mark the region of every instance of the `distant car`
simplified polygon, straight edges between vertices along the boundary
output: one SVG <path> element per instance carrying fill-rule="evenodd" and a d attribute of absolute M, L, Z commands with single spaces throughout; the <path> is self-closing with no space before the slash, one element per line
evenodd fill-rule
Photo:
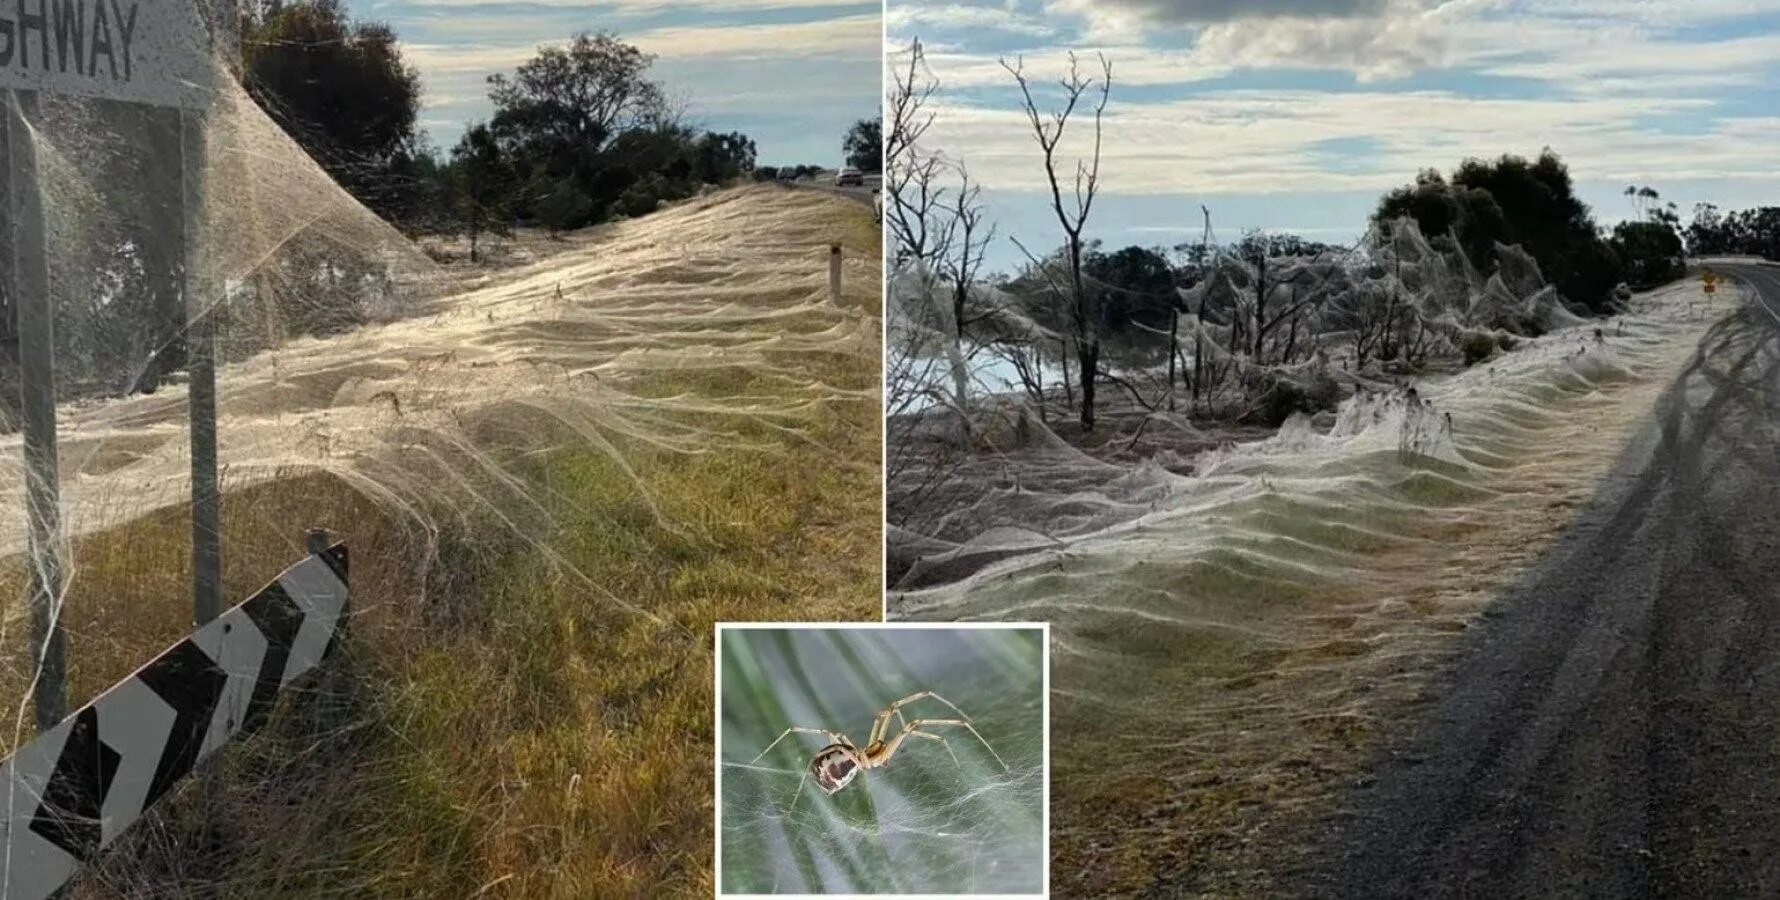
<path fill-rule="evenodd" d="M 863 174 L 858 169 L 851 167 L 844 167 L 838 173 L 835 180 L 835 184 L 842 187 L 851 186 L 862 186 L 864 182 Z"/>

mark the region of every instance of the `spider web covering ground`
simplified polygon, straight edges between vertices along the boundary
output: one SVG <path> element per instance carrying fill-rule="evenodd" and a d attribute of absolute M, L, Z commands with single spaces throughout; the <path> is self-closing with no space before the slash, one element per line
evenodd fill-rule
<path fill-rule="evenodd" d="M 1054 889 L 1068 895 L 1157 892 L 1247 897 L 1269 893 L 1313 822 L 1423 690 L 1456 635 L 1565 525 L 1712 323 L 1736 306 L 1734 295 L 1704 296 L 1695 281 L 1634 298 L 1623 315 L 1579 321 L 1531 276 L 1512 290 L 1513 270 L 1478 286 L 1455 262 L 1401 287 L 1445 341 L 1496 317 L 1543 320 L 1508 351 L 1464 370 L 1385 376 L 1340 365 L 1349 326 L 1326 324 L 1326 357 L 1278 374 L 1295 379 L 1343 378 L 1352 392 L 1332 413 L 1294 417 L 1262 436 L 1163 410 L 1101 419 L 1116 434 L 1092 454 L 1048 428 L 1030 404 L 983 372 L 968 396 L 970 454 L 941 477 L 931 463 L 959 442 L 959 418 L 942 349 L 930 350 L 933 404 L 889 455 L 909 462 L 890 488 L 893 619 L 1051 621 L 1054 647 Z M 891 282 L 892 335 L 910 328 L 913 282 Z M 1366 282 L 1327 268 L 1318 280 L 1345 284 L 1332 311 L 1363 301 Z M 1206 354 L 1248 366 L 1207 323 Z M 1155 392 L 1154 371 L 1120 372 Z M 1392 245 L 1408 256 L 1426 244 L 1412 235 Z M 923 489 L 939 503 L 909 505 Z M 1158 757 L 1175 761 L 1158 775 L 1151 763 Z"/>
<path fill-rule="evenodd" d="M 1037 630 L 829 630 L 732 630 L 724 633 L 722 648 L 722 890 L 749 893 L 1038 893 L 1043 887 L 1043 633 Z M 1005 772 L 965 728 L 935 726 L 958 759 L 957 764 L 937 742 L 908 739 L 884 768 L 860 772 L 852 784 L 830 797 L 809 781 L 797 795 L 801 774 L 826 740 L 813 734 L 788 737 L 757 763 L 749 762 L 791 724 L 837 731 L 863 746 L 876 714 L 892 702 L 922 690 L 934 691 L 961 708 L 1009 769 Z M 945 705 L 928 699 L 904 708 L 907 717 L 955 717 Z"/>
<path fill-rule="evenodd" d="M 350 197 L 254 104 L 217 59 L 211 111 L 185 135 L 173 110 L 44 95 L 25 135 L 35 149 L 51 254 L 66 584 L 55 611 L 69 638 L 69 709 L 77 708 L 192 630 L 185 334 L 201 314 L 216 322 L 225 607 L 303 556 L 305 528 L 325 526 L 354 553 L 349 707 L 340 717 L 233 751 L 218 805 L 201 816 L 177 796 L 167 818 L 141 824 L 86 885 L 98 895 L 443 895 L 491 884 L 490 895 L 638 893 L 664 885 L 708 892 L 708 780 L 683 777 L 705 745 L 685 738 L 710 720 L 708 623 L 719 618 L 862 617 L 876 608 L 876 477 L 880 235 L 866 207 L 844 198 L 771 186 L 724 188 L 650 216 L 569 235 L 540 258 L 496 273 L 445 268 Z M 0 350 L 0 699 L 13 714 L 0 753 L 29 740 L 36 650 L 30 641 L 16 358 Z M 829 243 L 844 243 L 847 269 L 840 303 L 828 299 Z M 193 161 L 203 188 L 185 205 L 180 163 Z M 813 556 L 841 560 L 813 572 Z"/>
<path fill-rule="evenodd" d="M 1146 510 L 1159 477 L 1202 468 L 1201 453 L 1258 431 L 1217 425 L 1253 416 L 1275 382 L 1304 397 L 1354 393 L 1370 417 L 1387 416 L 1406 425 L 1397 440 L 1408 454 L 1449 457 L 1439 412 L 1392 405 L 1406 369 L 1381 366 L 1379 346 L 1393 346 L 1395 356 L 1454 357 L 1467 336 L 1511 347 L 1523 338 L 1582 323 L 1519 247 L 1498 246 L 1499 269 L 1486 278 L 1452 243 L 1431 243 L 1411 218 L 1379 225 L 1355 249 L 1268 258 L 1264 270 L 1253 260 L 1213 246 L 1199 282 L 1179 292 L 1178 369 L 1217 378 L 1199 398 L 1169 380 L 1168 333 L 1140 327 L 1135 334 L 1106 337 L 1109 373 L 1100 391 L 1105 451 L 1090 454 L 1051 429 L 1074 426 L 1067 411 L 1039 410 L 1018 371 L 1059 392 L 1058 351 L 1072 340 L 1043 281 L 1063 282 L 1057 259 L 1042 260 L 1038 285 L 972 284 L 963 314 L 972 326 L 958 343 L 950 288 L 922 268 L 903 264 L 890 277 L 888 325 L 892 408 L 888 540 L 893 583 L 911 588 L 958 579 L 991 560 L 1038 550 L 1128 520 Z M 1268 309 L 1302 306 L 1305 312 L 1267 326 L 1273 335 L 1255 347 L 1255 285 L 1266 283 Z M 1331 434 L 1354 433 L 1363 422 L 1349 411 Z M 962 460 L 948 449 L 962 443 L 979 451 Z M 1116 293 L 1110 285 L 1089 284 L 1089 292 Z M 1132 391 L 1161 400 L 1139 406 Z M 1302 419 L 1287 428 L 1305 431 L 1311 424 Z"/>

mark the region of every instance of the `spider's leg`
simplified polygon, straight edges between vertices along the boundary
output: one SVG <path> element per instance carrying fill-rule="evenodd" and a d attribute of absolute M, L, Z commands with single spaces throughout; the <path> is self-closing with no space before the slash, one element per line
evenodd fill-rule
<path fill-rule="evenodd" d="M 923 696 L 934 700 L 948 707 L 961 719 L 968 723 L 972 721 L 970 717 L 966 714 L 958 707 L 950 701 L 936 693 L 929 691 L 917 696 L 918 697 Z"/>
<path fill-rule="evenodd" d="M 806 768 L 790 804 L 785 811 L 788 817 L 795 809 L 797 803 L 800 798 L 809 776 L 809 772 Z"/>
<path fill-rule="evenodd" d="M 817 734 L 826 736 L 830 741 L 838 743 L 844 743 L 840 735 L 826 730 L 799 726 L 794 726 L 787 729 L 750 762 L 750 765 L 756 763 L 787 737 L 795 733 Z"/>
<path fill-rule="evenodd" d="M 905 728 L 903 733 L 898 735 L 898 740 L 910 733 L 919 733 L 923 727 L 940 725 L 964 728 L 977 738 L 1002 767 L 1006 771 L 1011 771 L 1005 762 L 981 734 L 977 731 L 972 723 L 965 719 L 917 719 L 911 721 Z"/>
<path fill-rule="evenodd" d="M 921 691 L 897 701 L 889 706 L 881 716 L 881 721 L 891 713 L 895 713 L 899 722 L 906 728 L 907 721 L 903 716 L 901 711 L 903 707 L 924 699 L 931 699 L 944 705 L 954 712 L 958 718 L 968 722 L 973 721 L 958 706 L 937 693 L 930 691 Z M 879 734 L 879 739 L 884 736 Z"/>
<path fill-rule="evenodd" d="M 907 737 L 927 739 L 933 740 L 940 743 L 946 749 L 957 767 L 961 769 L 961 764 L 947 742 L 944 737 L 934 734 L 916 731 L 905 731 L 900 737 Z"/>
<path fill-rule="evenodd" d="M 898 706 L 892 705 L 879 713 L 875 720 L 871 735 L 866 746 L 884 739 L 889 735 L 888 725 L 890 717 L 894 715 L 900 727 L 906 727 L 907 722 Z"/>
<path fill-rule="evenodd" d="M 887 733 L 888 720 L 894 714 L 901 725 L 906 727 L 906 721 L 901 712 L 902 707 L 924 698 L 938 696 L 929 691 L 921 691 L 894 702 L 879 713 L 874 722 L 874 726 L 868 744 L 884 739 Z"/>

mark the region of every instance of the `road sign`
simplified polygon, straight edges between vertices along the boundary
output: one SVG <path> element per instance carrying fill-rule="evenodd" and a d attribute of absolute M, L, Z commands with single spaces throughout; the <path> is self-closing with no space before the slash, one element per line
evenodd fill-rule
<path fill-rule="evenodd" d="M 0 4 L 0 90 L 30 90 L 193 109 L 209 107 L 214 93 L 209 33 L 191 0 L 20 0 Z"/>
<path fill-rule="evenodd" d="M 183 138 L 181 172 L 188 223 L 194 218 L 202 168 L 201 114 L 215 99 L 213 44 L 196 2 L 189 0 L 14 0 L 0 4 L 0 94 L 4 94 L 9 188 L 13 247 L 3 249 L 10 265 L 21 352 L 20 383 L 27 479 L 33 490 L 27 508 L 31 545 L 33 644 L 42 648 L 34 703 L 40 733 L 59 721 L 62 713 L 64 636 L 56 613 L 63 593 L 53 357 L 53 300 L 47 273 L 49 252 L 37 166 L 37 93 L 46 93 L 148 104 L 179 110 Z M 195 381 L 192 391 L 194 517 L 194 609 L 199 625 L 215 614 L 221 557 L 216 508 L 214 373 L 208 346 L 187 370 Z M 220 0 L 219 17 L 225 22 L 236 16 L 234 0 Z M 189 254 L 189 235 L 184 235 L 181 254 Z M 188 275 L 183 288 L 189 296 L 194 287 Z"/>
<path fill-rule="evenodd" d="M 141 814 L 232 739 L 262 726 L 280 692 L 295 680 L 316 669 L 335 644 L 345 623 L 348 594 L 347 550 L 343 544 L 324 549 L 285 571 L 266 588 L 201 628 L 0 763 L 0 833 L 5 846 L 0 862 L 0 896 L 13 900 L 48 898 L 140 818 Z"/>

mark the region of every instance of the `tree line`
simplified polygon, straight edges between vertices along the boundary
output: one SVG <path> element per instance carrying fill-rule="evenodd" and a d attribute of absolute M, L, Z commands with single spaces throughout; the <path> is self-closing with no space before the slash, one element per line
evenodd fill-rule
<path fill-rule="evenodd" d="M 752 176 L 779 177 L 777 166 L 758 172 L 756 142 L 741 132 L 718 133 L 693 126 L 650 71 L 656 58 L 608 32 L 577 33 L 565 45 L 545 47 L 511 73 L 493 74 L 486 80 L 494 114 L 486 121 L 471 123 L 448 153 L 435 151 L 417 125 L 421 91 L 418 71 L 402 59 L 394 31 L 385 23 L 353 20 L 340 0 L 258 0 L 243 8 L 243 80 L 251 96 L 347 190 L 381 216 L 410 232 L 462 233 L 471 239 L 472 257 L 481 234 L 508 232 L 515 223 L 533 223 L 557 232 L 653 211 L 662 204 L 691 196 L 704 186 Z M 849 163 L 876 172 L 876 120 L 860 120 L 842 142 Z M 819 170 L 816 166 L 785 167 L 798 176 Z"/>
<path fill-rule="evenodd" d="M 1698 204 L 1694 216 L 1685 231 L 1689 251 L 1697 256 L 1733 255 L 1756 256 L 1780 262 L 1780 207 L 1763 207 L 1726 213 L 1713 204 Z"/>

